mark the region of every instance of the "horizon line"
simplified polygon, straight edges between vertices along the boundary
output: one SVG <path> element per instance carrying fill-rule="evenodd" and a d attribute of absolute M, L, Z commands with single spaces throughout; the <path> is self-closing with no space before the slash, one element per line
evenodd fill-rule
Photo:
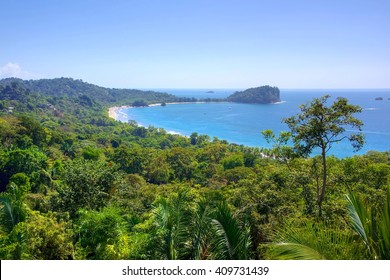
<path fill-rule="evenodd" d="M 25 81 L 53 80 L 56 79 L 69 79 L 78 80 L 90 84 L 102 87 L 113 89 L 128 89 L 151 90 L 243 90 L 256 87 L 265 86 L 265 85 L 242 87 L 206 87 L 202 86 L 198 87 L 181 87 L 183 86 L 177 87 L 148 87 L 144 86 L 136 87 L 131 86 L 127 87 L 115 87 L 102 85 L 84 80 L 80 78 L 67 77 L 45 78 L 25 79 L 17 77 L 4 77 L 0 79 L 0 80 L 13 79 L 19 79 Z M 317 87 L 319 88 L 311 87 L 287 87 L 271 86 L 276 87 L 282 90 L 390 90 L 390 87 L 328 87 Z"/>

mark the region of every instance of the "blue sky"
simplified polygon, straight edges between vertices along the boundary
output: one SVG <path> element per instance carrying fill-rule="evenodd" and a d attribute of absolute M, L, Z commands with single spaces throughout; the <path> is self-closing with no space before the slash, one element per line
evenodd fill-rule
<path fill-rule="evenodd" d="M 160 0 L 96 1 L 79 0 L 25 1 L 5 0 L 1 2 L 0 31 L 0 78 L 15 76 L 26 79 L 69 77 L 108 87 L 147 88 L 245 88 L 267 84 L 284 88 L 390 88 L 390 1 L 386 0 L 328 0 L 310 1 L 256 0 L 195 0 Z"/>

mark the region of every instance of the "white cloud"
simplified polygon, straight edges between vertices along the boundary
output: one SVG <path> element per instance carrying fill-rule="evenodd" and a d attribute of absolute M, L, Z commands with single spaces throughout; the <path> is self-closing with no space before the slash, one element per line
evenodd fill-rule
<path fill-rule="evenodd" d="M 18 63 L 14 63 L 10 62 L 5 65 L 1 67 L 0 68 L 0 78 L 16 77 L 19 78 L 24 79 L 28 79 L 37 78 L 37 75 L 33 74 L 22 69 Z"/>

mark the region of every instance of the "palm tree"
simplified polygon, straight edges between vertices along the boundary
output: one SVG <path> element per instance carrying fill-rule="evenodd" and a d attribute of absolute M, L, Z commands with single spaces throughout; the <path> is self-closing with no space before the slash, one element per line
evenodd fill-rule
<path fill-rule="evenodd" d="M 179 191 L 177 197 L 172 201 L 168 201 L 165 199 L 161 199 L 153 210 L 153 212 L 156 224 L 160 231 L 163 241 L 161 245 L 161 249 L 163 254 L 166 259 L 173 260 L 179 259 L 183 253 L 182 250 L 184 246 L 187 234 L 187 220 L 185 208 L 186 194 L 184 191 Z"/>
<path fill-rule="evenodd" d="M 12 182 L 7 186 L 7 191 L 0 194 L 0 230 L 7 234 L 6 242 L 4 243 L 14 244 L 13 249 L 8 252 L 7 258 L 14 259 L 21 259 L 24 249 L 26 242 L 26 237 L 24 233 L 20 228 L 15 231 L 14 228 L 21 222 L 25 221 L 27 215 L 28 209 L 24 202 L 24 197 L 26 190 L 22 187 L 18 186 Z"/>
<path fill-rule="evenodd" d="M 24 203 L 24 191 L 15 184 L 14 183 L 10 183 L 7 189 L 7 192 L 0 194 L 0 226 L 6 233 L 10 233 L 15 226 L 26 218 L 27 209 Z"/>
<path fill-rule="evenodd" d="M 178 259 L 249 259 L 251 243 L 249 226 L 240 224 L 236 215 L 233 214 L 226 203 L 219 204 L 214 211 L 210 210 L 205 200 L 198 201 L 192 209 L 188 206 L 189 202 L 186 191 L 179 191 L 174 199 L 169 200 L 165 199 L 160 199 L 153 211 L 154 218 L 157 228 L 157 232 L 161 237 L 162 241 L 159 248 L 164 258 L 173 260 Z"/>
<path fill-rule="evenodd" d="M 210 210 L 205 200 L 201 200 L 201 201 L 197 203 L 196 208 L 190 220 L 190 224 L 188 226 L 190 237 L 190 242 L 188 242 L 187 253 L 188 259 L 193 259 L 198 260 L 205 259 L 209 258 L 211 251 L 210 245 L 211 235 L 211 223 Z"/>

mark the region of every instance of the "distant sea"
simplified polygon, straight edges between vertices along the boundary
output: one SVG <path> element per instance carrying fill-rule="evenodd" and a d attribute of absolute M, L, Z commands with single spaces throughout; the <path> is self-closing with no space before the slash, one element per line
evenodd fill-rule
<path fill-rule="evenodd" d="M 338 97 L 346 97 L 350 103 L 361 106 L 364 112 L 354 115 L 364 122 L 363 132 L 366 138 L 366 145 L 356 154 L 363 154 L 370 150 L 385 151 L 390 150 L 390 89 L 376 90 L 361 89 L 355 90 L 288 90 L 281 90 L 282 103 L 274 104 L 265 104 L 213 103 L 169 104 L 164 107 L 160 106 L 139 108 L 131 108 L 123 109 L 118 112 L 118 120 L 126 122 L 134 119 L 138 124 L 146 127 L 151 126 L 164 129 L 168 132 L 188 136 L 192 133 L 204 134 L 237 144 L 255 147 L 270 147 L 261 135 L 261 130 L 272 129 L 277 133 L 288 130 L 282 119 L 299 113 L 299 105 L 309 102 L 313 98 L 327 94 L 331 96 L 330 104 Z M 158 91 L 166 92 L 177 96 L 201 98 L 223 98 L 235 92 L 237 89 L 158 89 Z M 329 153 L 341 158 L 353 156 L 352 145 L 345 141 L 334 145 Z M 384 100 L 375 100 L 379 97 Z"/>

